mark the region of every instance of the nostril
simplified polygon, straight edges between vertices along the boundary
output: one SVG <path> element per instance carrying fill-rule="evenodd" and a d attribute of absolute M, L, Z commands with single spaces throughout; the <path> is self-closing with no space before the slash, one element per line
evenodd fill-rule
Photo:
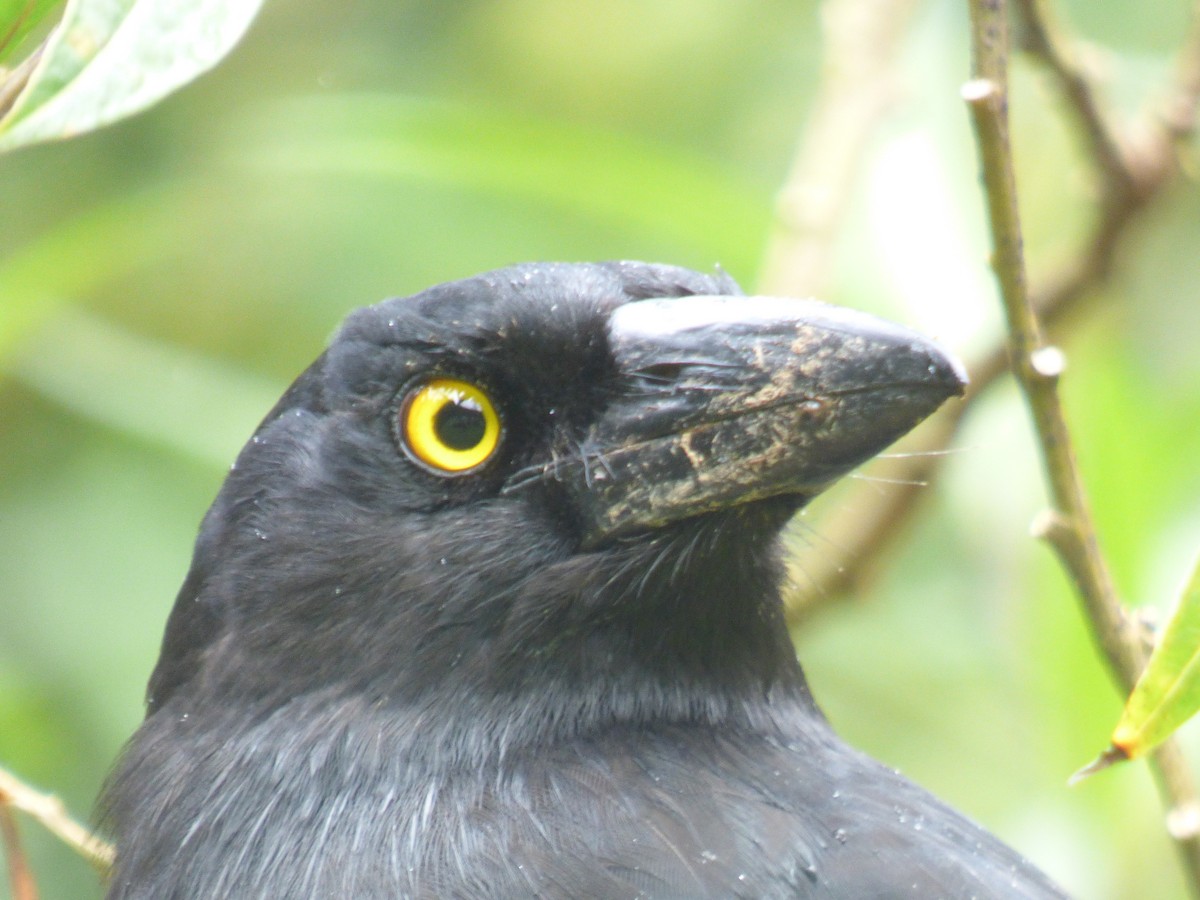
<path fill-rule="evenodd" d="M 823 418 L 827 410 L 827 404 L 821 400 L 815 399 L 808 399 L 798 404 L 797 409 L 799 413 L 799 417 L 801 421 L 810 423 L 815 422 Z"/>
<path fill-rule="evenodd" d="M 657 383 L 670 383 L 678 381 L 686 367 L 684 363 L 676 362 L 664 362 L 649 365 L 639 369 L 636 374 L 638 378 Z"/>

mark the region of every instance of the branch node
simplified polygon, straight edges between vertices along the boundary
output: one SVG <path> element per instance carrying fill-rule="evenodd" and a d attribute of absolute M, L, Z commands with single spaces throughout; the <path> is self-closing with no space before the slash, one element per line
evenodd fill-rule
<path fill-rule="evenodd" d="M 1051 346 L 1045 346 L 1033 351 L 1029 357 L 1029 363 L 1034 373 L 1048 380 L 1057 380 L 1064 372 L 1066 368 L 1066 357 L 1059 347 Z"/>
<path fill-rule="evenodd" d="M 1032 538 L 1043 540 L 1055 547 L 1059 546 L 1065 535 L 1070 533 L 1070 525 L 1059 511 L 1048 508 L 1041 511 L 1035 516 L 1030 525 L 1029 532 Z"/>
<path fill-rule="evenodd" d="M 960 93 L 963 100 L 972 104 L 980 103 L 999 95 L 1000 89 L 996 82 L 988 78 L 977 78 L 968 81 L 961 86 Z"/>
<path fill-rule="evenodd" d="M 1191 840 L 1200 837 L 1200 803 L 1194 802 L 1190 802 L 1172 807 L 1168 812 L 1165 819 L 1167 831 L 1177 841 Z"/>

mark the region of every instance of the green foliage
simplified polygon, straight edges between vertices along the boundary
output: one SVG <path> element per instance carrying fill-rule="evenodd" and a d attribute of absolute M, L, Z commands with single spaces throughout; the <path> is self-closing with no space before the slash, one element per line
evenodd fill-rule
<path fill-rule="evenodd" d="M 38 57 L 10 108 L 0 109 L 0 150 L 78 135 L 144 109 L 212 67 L 225 56 L 246 30 L 259 5 L 253 0 L 80 0 L 67 5 L 63 18 L 47 40 Z M 26 3 L 5 0 L 0 7 L 0 36 L 12 33 L 14 46 L 53 6 L 38 0 Z"/>
<path fill-rule="evenodd" d="M 1127 758 L 1139 757 L 1156 747 L 1200 708 L 1200 559 L 1182 595 L 1177 609 L 1163 632 L 1143 673 L 1129 698 L 1111 739 L 1113 745 Z"/>
<path fill-rule="evenodd" d="M 23 48 L 25 40 L 41 25 L 52 9 L 59 5 L 59 0 L 0 0 L 0 63 L 7 63 Z"/>
<path fill-rule="evenodd" d="M 539 119 L 508 109 L 497 109 L 378 94 L 341 94 L 293 99 L 254 113 L 254 135 L 244 150 L 248 162 L 264 173 L 363 179 L 439 182 L 453 189 L 516 199 L 587 216 L 622 230 L 676 239 L 736 270 L 752 271 L 765 240 L 770 198 L 767 186 L 749 182 L 693 153 L 597 129 Z"/>

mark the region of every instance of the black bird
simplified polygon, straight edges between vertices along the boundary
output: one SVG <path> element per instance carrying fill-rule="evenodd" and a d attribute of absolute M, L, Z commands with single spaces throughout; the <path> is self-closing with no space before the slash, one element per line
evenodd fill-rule
<path fill-rule="evenodd" d="M 355 311 L 317 361 L 296 380 L 242 451 L 201 528 L 192 565 L 175 604 L 148 692 L 148 711 L 108 786 L 104 802 L 118 852 L 109 898 L 523 898 L 1062 897 L 1060 890 L 1018 854 L 911 783 L 839 741 L 813 702 L 782 619 L 777 534 L 795 511 L 839 476 L 873 455 L 962 389 L 961 370 L 928 340 L 871 317 L 813 302 L 743 296 L 729 277 L 641 263 L 523 264 Z"/>

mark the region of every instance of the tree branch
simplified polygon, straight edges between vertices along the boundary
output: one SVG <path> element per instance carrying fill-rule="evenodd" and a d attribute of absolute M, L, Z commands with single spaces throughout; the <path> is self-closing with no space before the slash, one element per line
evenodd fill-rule
<path fill-rule="evenodd" d="M 42 793 L 30 787 L 5 770 L 0 768 L 0 807 L 16 809 L 29 815 L 104 874 L 110 870 L 114 859 L 114 848 L 71 818 L 58 798 L 52 795 Z"/>
<path fill-rule="evenodd" d="M 894 65 L 908 22 L 917 6 L 915 0 L 826 0 L 821 9 L 824 55 L 817 97 L 790 171 L 776 201 L 776 225 L 769 239 L 757 289 L 760 293 L 788 296 L 822 295 L 833 245 L 869 139 L 897 93 Z"/>
<path fill-rule="evenodd" d="M 1022 237 L 1007 117 L 1008 24 L 1005 0 L 971 0 L 973 79 L 962 88 L 975 128 L 994 249 L 993 263 L 1008 326 L 1010 363 L 1034 419 L 1053 507 L 1038 523 L 1040 534 L 1052 545 L 1075 585 L 1094 639 L 1119 687 L 1127 694 L 1145 665 L 1147 641 L 1137 620 L 1126 614 L 1097 541 L 1097 536 L 1057 389 L 1058 378 L 1065 366 L 1065 356 L 1055 347 L 1043 345 L 1039 321 L 1027 290 Z M 1175 811 L 1196 809 L 1200 805 L 1191 777 L 1176 746 L 1154 757 L 1170 820 Z M 1200 893 L 1200 835 L 1194 827 L 1173 835 L 1195 892 Z M 1124 163 L 1100 156 L 1101 167 Z M 1098 118 L 1092 122 L 1099 133 Z"/>
<path fill-rule="evenodd" d="M 22 849 L 16 820 L 9 806 L 0 800 L 0 844 L 3 848 L 8 867 L 13 900 L 37 900 L 37 892 L 36 885 Z"/>
<path fill-rule="evenodd" d="M 1049 331 L 1060 330 L 1108 279 L 1122 243 L 1140 212 L 1179 177 L 1179 148 L 1194 135 L 1200 94 L 1200 2 L 1195 3 L 1192 21 L 1177 58 L 1174 75 L 1162 98 L 1152 104 L 1144 120 L 1127 128 L 1140 139 L 1111 137 L 1110 127 L 1099 114 L 1096 94 L 1083 70 L 1057 59 L 1068 44 L 1059 31 L 1036 20 L 1029 27 L 1030 33 L 1055 35 L 1042 41 L 1037 56 L 1054 79 L 1069 111 L 1086 125 L 1087 149 L 1102 177 L 1098 179 L 1097 219 L 1075 254 L 1027 292 L 1040 320 Z M 825 557 L 792 562 L 794 570 L 786 602 L 790 622 L 796 623 L 860 586 L 880 564 L 927 492 L 919 485 L 934 480 L 941 468 L 942 456 L 920 454 L 947 448 L 976 399 L 1008 371 L 1007 347 L 1001 342 L 967 364 L 972 383 L 963 401 L 949 406 L 921 428 L 903 448 L 914 455 L 894 464 L 889 476 L 902 483 L 884 494 L 863 488 L 821 521 L 820 530 L 840 552 L 836 561 Z M 1044 3 L 1021 0 L 1021 10 L 1028 16 L 1041 17 Z M 1126 168 L 1119 176 L 1107 177 L 1114 159 Z"/>
<path fill-rule="evenodd" d="M 1053 18 L 1046 0 L 1015 0 L 1023 25 L 1023 49 L 1040 62 L 1052 73 L 1067 104 L 1067 108 L 1087 141 L 1089 154 L 1101 171 L 1106 185 L 1132 188 L 1132 181 L 1121 139 L 1108 125 L 1091 78 L 1079 61 L 1090 54 L 1090 49 L 1079 42 L 1067 39 Z"/>

